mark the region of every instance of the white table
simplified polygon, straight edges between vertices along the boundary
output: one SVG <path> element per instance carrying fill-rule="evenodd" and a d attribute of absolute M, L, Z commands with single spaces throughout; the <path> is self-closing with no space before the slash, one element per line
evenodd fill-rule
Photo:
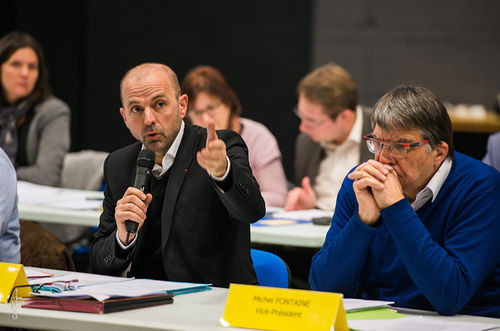
<path fill-rule="evenodd" d="M 0 304 L 0 325 L 23 328 L 31 328 L 51 330 L 115 330 L 119 331 L 136 330 L 243 330 L 234 328 L 225 328 L 219 325 L 219 319 L 223 314 L 228 293 L 228 289 L 216 288 L 207 291 L 187 294 L 174 297 L 174 303 L 159 306 L 99 315 L 94 314 L 47 310 L 27 308 L 21 308 L 18 304 L 14 308 L 8 304 Z M 407 315 L 422 315 L 426 317 L 444 321 L 475 322 L 491 324 L 493 326 L 500 326 L 500 319 L 463 315 L 451 316 L 439 316 L 435 313 L 415 310 L 398 310 Z M 14 311 L 17 315 L 17 319 L 11 318 Z M 49 270 L 60 274 L 65 272 Z"/>
<path fill-rule="evenodd" d="M 0 325 L 5 326 L 51 330 L 115 330 L 119 331 L 136 330 L 228 330 L 218 324 L 219 319 L 223 314 L 227 293 L 226 289 L 214 288 L 208 291 L 176 296 L 172 304 L 99 315 L 95 314 L 24 308 L 16 307 L 17 320 L 12 319 L 13 308 L 7 304 L 0 304 Z"/>
<path fill-rule="evenodd" d="M 251 226 L 251 241 L 255 243 L 295 246 L 299 247 L 320 248 L 324 241 L 329 226 L 315 225 L 311 223 L 299 224 L 276 226 Z M 97 210 L 76 210 L 46 207 L 42 206 L 19 204 L 18 206 L 20 219 L 30 221 L 87 226 L 98 226 L 101 212 Z"/>
<path fill-rule="evenodd" d="M 73 225 L 88 226 L 86 227 L 98 226 L 101 211 L 97 210 L 78 210 L 59 208 L 48 207 L 37 205 L 32 205 L 20 203 L 19 202 L 18 207 L 19 216 L 21 220 L 52 223 Z"/>
<path fill-rule="evenodd" d="M 274 226 L 251 226 L 251 241 L 255 243 L 281 245 L 312 248 L 321 248 L 328 230 L 330 226 L 315 225 L 311 223 Z M 51 206 L 50 207 L 37 204 L 31 204 L 23 202 L 23 191 L 19 189 L 20 202 L 18 206 L 19 216 L 21 220 L 72 225 L 77 225 L 89 227 L 98 226 L 101 211 L 97 210 L 84 210 L 60 208 Z M 95 196 L 99 192 L 91 191 L 85 191 L 77 190 L 90 197 Z"/>
<path fill-rule="evenodd" d="M 315 225 L 311 223 L 305 223 L 303 224 L 299 224 L 276 226 L 251 226 L 251 241 L 254 243 L 269 244 L 301 247 L 314 248 L 321 248 L 325 239 L 329 226 L 319 225 Z"/>
<path fill-rule="evenodd" d="M 23 220 L 85 226 L 89 227 L 98 225 L 101 211 L 99 209 L 103 197 L 103 193 L 99 191 L 92 191 L 58 188 L 19 181 L 17 189 L 19 203 L 18 204 L 19 217 Z"/>

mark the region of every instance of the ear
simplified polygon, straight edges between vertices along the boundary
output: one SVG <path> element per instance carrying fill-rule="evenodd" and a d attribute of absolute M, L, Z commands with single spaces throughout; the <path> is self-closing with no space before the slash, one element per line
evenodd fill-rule
<path fill-rule="evenodd" d="M 434 150 L 435 154 L 435 156 L 434 165 L 436 169 L 440 166 L 444 159 L 447 157 L 448 153 L 449 147 L 447 143 L 443 141 L 442 140 Z"/>
<path fill-rule="evenodd" d="M 188 101 L 188 97 L 186 94 L 182 94 L 179 98 L 178 100 L 180 117 L 183 118 L 186 116 L 187 110 Z"/>
<path fill-rule="evenodd" d="M 123 119 L 126 126 L 128 127 L 127 118 L 126 120 L 125 112 L 124 108 L 120 108 L 120 113 Z"/>
<path fill-rule="evenodd" d="M 356 114 L 356 112 L 349 109 L 345 109 L 341 112 L 340 112 L 337 118 L 338 119 L 340 119 L 344 121 L 348 121 L 352 119 Z"/>

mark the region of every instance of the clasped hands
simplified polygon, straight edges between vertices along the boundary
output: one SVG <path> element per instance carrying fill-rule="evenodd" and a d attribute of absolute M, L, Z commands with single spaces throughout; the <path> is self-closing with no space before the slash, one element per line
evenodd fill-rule
<path fill-rule="evenodd" d="M 390 206 L 404 198 L 403 191 L 396 172 L 392 166 L 373 160 L 370 160 L 361 164 L 352 172 L 348 176 L 349 179 L 354 180 L 353 187 L 358 204 L 358 213 L 361 221 L 368 225 L 374 225 L 380 216 L 380 211 Z"/>
<path fill-rule="evenodd" d="M 142 226 L 146 218 L 147 209 L 153 197 L 150 193 L 146 194 L 137 188 L 129 187 L 121 199 L 117 201 L 115 209 L 115 218 L 117 226 L 119 240 L 125 245 L 127 234 L 125 224 L 126 220 L 130 220 L 138 223 L 138 231 Z M 206 146 L 200 151 L 196 155 L 199 165 L 207 171 L 212 177 L 221 177 L 225 174 L 228 165 L 227 160 L 226 146 L 224 142 L 217 137 L 214 120 L 210 118 L 207 122 L 207 135 Z M 134 239 L 136 234 L 130 234 L 130 241 Z"/>

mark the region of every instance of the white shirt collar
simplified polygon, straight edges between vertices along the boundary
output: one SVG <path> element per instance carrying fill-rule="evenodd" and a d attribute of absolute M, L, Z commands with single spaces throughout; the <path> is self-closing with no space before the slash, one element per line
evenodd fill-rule
<path fill-rule="evenodd" d="M 169 169 L 172 165 L 176 156 L 178 150 L 182 139 L 185 127 L 184 121 L 182 121 L 181 126 L 177 135 L 175 139 L 162 160 L 162 165 L 155 164 L 152 170 L 153 175 L 158 179 L 162 177 Z M 143 147 L 144 149 L 144 144 Z"/>
<path fill-rule="evenodd" d="M 440 190 L 451 170 L 452 164 L 452 160 L 448 157 L 446 157 L 442 164 L 427 184 L 426 187 L 419 192 L 418 193 L 415 199 L 411 204 L 415 211 L 422 207 L 425 203 L 429 201 L 434 202 Z"/>
<path fill-rule="evenodd" d="M 353 126 L 349 135 L 347 139 L 356 143 L 360 143 L 362 140 L 362 131 L 363 113 L 362 108 L 358 105 L 356 108 L 356 118 Z"/>

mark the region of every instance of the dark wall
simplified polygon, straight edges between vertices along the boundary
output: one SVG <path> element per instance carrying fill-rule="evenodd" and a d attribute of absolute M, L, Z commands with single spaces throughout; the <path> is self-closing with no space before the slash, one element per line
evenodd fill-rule
<path fill-rule="evenodd" d="M 110 151 L 133 141 L 120 116 L 119 82 L 126 70 L 142 62 L 151 61 L 163 62 L 172 67 L 181 79 L 188 70 L 199 64 L 209 64 L 219 68 L 225 75 L 239 96 L 243 106 L 243 115 L 264 123 L 276 136 L 281 148 L 287 173 L 291 177 L 294 141 L 299 123 L 291 110 L 296 103 L 295 86 L 299 79 L 309 70 L 311 5 L 310 1 L 254 1 L 250 2 L 224 1 L 113 1 L 82 0 L 67 2 L 48 2 L 14 1 L 6 2 L 10 19 L 3 22 L 1 34 L 13 29 L 19 29 L 31 33 L 40 41 L 46 53 L 51 74 L 51 81 L 55 94 L 69 103 L 72 109 L 72 150 L 87 148 Z"/>
<path fill-rule="evenodd" d="M 51 74 L 51 83 L 55 94 L 70 104 L 72 111 L 72 150 L 91 149 L 110 151 L 133 141 L 119 114 L 119 81 L 126 70 L 144 61 L 159 61 L 170 65 L 181 78 L 191 68 L 200 64 L 211 64 L 221 69 L 242 100 L 244 116 L 263 122 L 276 136 L 280 145 L 287 174 L 291 179 L 294 140 L 299 122 L 291 110 L 296 103 L 295 84 L 312 68 L 330 61 L 338 62 L 351 72 L 359 85 L 361 101 L 370 106 L 391 87 L 404 82 L 424 85 L 435 91 L 442 100 L 454 103 L 481 103 L 492 109 L 496 93 L 500 91 L 500 2 L 484 0 L 426 0 L 409 2 L 394 0 L 377 1 L 365 0 L 239 1 L 219 0 L 207 2 L 150 0 L 104 1 L 92 0 L 52 1 L 4 0 L 0 6 L 0 35 L 16 28 L 34 34 L 44 48 Z M 472 144 L 473 140 L 466 137 L 459 144 Z M 483 137 L 473 148 L 486 142 Z"/>
<path fill-rule="evenodd" d="M 485 0 L 427 0 L 411 1 L 389 0 L 380 1 L 366 0 L 341 1 L 337 0 L 316 0 L 313 15 L 312 68 L 333 61 L 343 66 L 351 73 L 358 84 L 361 102 L 370 106 L 391 88 L 402 83 L 407 83 L 424 86 L 434 91 L 443 102 L 460 103 L 479 103 L 491 110 L 496 109 L 496 96 L 500 91 L 500 2 Z M 455 148 L 477 158 L 485 155 L 487 134 L 472 134 L 456 133 L 455 138 Z"/>
<path fill-rule="evenodd" d="M 353 74 L 359 85 L 361 98 L 364 103 L 372 104 L 388 90 L 396 85 L 404 82 L 423 85 L 436 92 L 442 100 L 454 103 L 481 103 L 491 110 L 496 100 L 496 95 L 500 90 L 500 2 L 485 0 L 451 0 L 437 1 L 431 0 L 409 1 L 387 0 L 383 1 L 355 0 L 347 2 L 324 0 L 317 0 L 314 12 L 314 35 L 312 65 L 317 66 L 333 60 L 344 66 Z"/>

